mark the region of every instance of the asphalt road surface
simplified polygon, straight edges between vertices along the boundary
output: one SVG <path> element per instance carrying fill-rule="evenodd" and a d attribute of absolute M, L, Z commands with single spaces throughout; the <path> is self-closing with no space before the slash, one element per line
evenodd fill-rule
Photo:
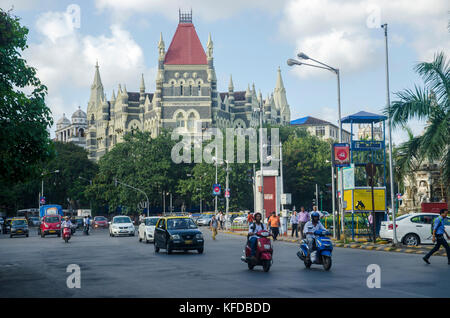
<path fill-rule="evenodd" d="M 209 230 L 205 230 L 205 253 L 200 255 L 195 250 L 187 253 L 177 252 L 167 256 L 164 249 L 155 255 L 153 244 L 138 243 L 138 237 L 109 237 L 108 230 L 93 230 L 91 235 L 85 236 L 78 231 L 66 245 L 61 238 L 52 235 L 42 239 L 36 235 L 36 229 L 32 227 L 30 237 L 17 237 L 11 238 L 7 235 L 0 235 L 0 297 L 203 297 L 399 297 L 448 297 L 450 293 L 450 268 L 445 257 L 431 257 L 431 265 L 426 265 L 418 255 L 354 249 L 334 248 L 333 265 L 328 273 L 321 266 L 313 265 L 311 269 L 306 269 L 296 255 L 298 245 L 285 242 L 274 242 L 274 263 L 269 273 L 263 273 L 261 266 L 250 272 L 246 264 L 240 261 L 245 241 L 244 237 L 219 233 L 216 241 L 212 240 Z M 366 281 L 370 274 L 366 271 L 369 264 L 378 264 L 381 269 L 381 288 L 368 288 Z M 77 264 L 81 270 L 81 288 L 68 288 L 66 282 L 70 273 L 66 272 L 68 264 Z"/>

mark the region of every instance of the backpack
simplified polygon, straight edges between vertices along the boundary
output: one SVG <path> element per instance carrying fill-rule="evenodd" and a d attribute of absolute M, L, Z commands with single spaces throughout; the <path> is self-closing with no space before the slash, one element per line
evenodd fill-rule
<path fill-rule="evenodd" d="M 434 226 L 436 218 L 434 218 L 431 224 L 431 234 L 433 234 L 434 228 Z M 439 227 L 442 223 L 442 219 L 438 219 L 440 220 L 438 225 Z M 439 218 L 439 217 L 440 216 L 436 217 Z"/>
<path fill-rule="evenodd" d="M 254 232 L 256 228 L 256 222 L 253 222 L 251 226 L 252 232 Z M 265 224 L 261 223 L 262 230 L 266 229 L 264 227 L 264 225 Z"/>

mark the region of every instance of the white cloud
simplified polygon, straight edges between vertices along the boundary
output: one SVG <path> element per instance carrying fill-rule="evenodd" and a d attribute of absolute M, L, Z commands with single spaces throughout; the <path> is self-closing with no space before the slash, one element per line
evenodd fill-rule
<path fill-rule="evenodd" d="M 47 100 L 56 122 L 65 111 L 67 118 L 74 112 L 79 104 L 85 111 L 94 74 L 94 65 L 98 59 L 102 81 L 108 98 L 118 83 L 126 84 L 128 91 L 137 91 L 142 72 L 146 81 L 147 91 L 153 88 L 156 69 L 146 67 L 143 50 L 134 40 L 131 34 L 118 25 L 111 25 L 110 34 L 106 35 L 93 36 L 81 34 L 78 29 L 70 25 L 70 18 L 67 12 L 47 12 L 38 17 L 36 24 L 38 30 L 43 40 L 39 43 L 31 43 L 24 53 L 29 64 L 37 68 L 37 75 L 48 88 L 49 94 Z M 82 96 L 73 96 L 77 90 L 87 92 Z"/>
<path fill-rule="evenodd" d="M 174 21 L 178 19 L 178 10 L 180 9 L 184 11 L 192 8 L 194 19 L 198 18 L 209 22 L 228 18 L 243 11 L 250 9 L 253 10 L 261 10 L 270 13 L 275 13 L 281 10 L 284 3 L 288 0 L 280 0 L 276 1 L 270 0 L 248 0 L 244 1 L 240 0 L 216 1 L 206 0 L 130 0 L 126 1 L 120 0 L 96 0 L 96 6 L 101 10 L 107 9 L 112 10 L 115 21 L 122 22 L 130 17 L 134 13 L 158 13 Z"/>
<path fill-rule="evenodd" d="M 301 51 L 332 66 L 339 68 L 344 72 L 351 72 L 366 69 L 383 61 L 379 58 L 384 42 L 383 34 L 380 28 L 378 33 L 373 29 L 382 23 L 388 23 L 390 40 L 391 44 L 402 45 L 406 43 L 416 50 L 419 59 L 430 59 L 437 50 L 450 50 L 450 44 L 448 40 L 447 21 L 448 2 L 444 0 L 418 0 L 413 2 L 404 0 L 393 1 L 387 0 L 376 1 L 372 0 L 319 0 L 313 1 L 289 0 L 284 9 L 284 15 L 280 23 L 280 34 L 288 40 L 296 42 L 296 49 L 293 55 Z M 297 75 L 304 78 L 311 75 L 320 76 L 324 73 L 311 68 L 301 68 L 297 67 L 293 69 Z M 408 40 L 404 39 L 404 34 L 408 34 Z"/>

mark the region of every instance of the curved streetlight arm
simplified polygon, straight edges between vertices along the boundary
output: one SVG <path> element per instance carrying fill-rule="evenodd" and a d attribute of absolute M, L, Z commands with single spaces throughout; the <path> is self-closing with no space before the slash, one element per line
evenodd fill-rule
<path fill-rule="evenodd" d="M 116 178 L 115 180 L 117 183 L 133 189 L 144 194 L 146 198 L 147 202 L 147 216 L 149 216 L 149 200 L 147 195 L 144 191 L 139 189 L 132 186 L 119 181 Z"/>
<path fill-rule="evenodd" d="M 336 72 L 338 72 L 338 69 L 332 67 L 326 64 L 312 58 L 310 56 L 309 59 L 315 62 L 324 66 L 330 70 Z"/>

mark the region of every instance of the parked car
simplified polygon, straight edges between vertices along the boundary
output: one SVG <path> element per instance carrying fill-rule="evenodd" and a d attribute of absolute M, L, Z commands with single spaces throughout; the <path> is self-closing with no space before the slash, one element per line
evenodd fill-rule
<path fill-rule="evenodd" d="M 161 217 L 158 221 L 155 230 L 154 246 L 156 254 L 162 248 L 167 250 L 167 254 L 171 254 L 173 250 L 182 250 L 186 251 L 191 250 L 196 250 L 201 254 L 204 250 L 204 243 L 203 236 L 200 230 L 198 230 L 197 226 L 191 218 L 187 217 Z"/>
<path fill-rule="evenodd" d="M 29 235 L 29 230 L 27 220 L 24 218 L 13 218 L 11 222 L 10 234 L 10 238 L 17 235 L 25 235 L 27 238 Z"/>
<path fill-rule="evenodd" d="M 111 222 L 109 228 L 109 233 L 111 237 L 118 235 L 118 236 L 122 235 L 133 236 L 135 235 L 135 227 L 130 217 L 122 215 L 123 216 L 115 216 Z"/>
<path fill-rule="evenodd" d="M 197 221 L 197 225 L 200 226 L 209 226 L 213 215 L 211 214 L 206 214 L 208 215 L 203 215 L 198 218 Z"/>
<path fill-rule="evenodd" d="M 431 225 L 435 218 L 439 216 L 439 214 L 433 213 L 411 213 L 398 217 L 396 220 L 396 229 L 398 241 L 406 245 L 416 246 L 420 244 L 433 244 L 432 239 Z M 393 221 L 381 221 L 380 238 L 388 240 L 393 240 Z M 444 221 L 444 225 L 447 233 L 450 233 L 450 218 L 448 217 Z"/>
<path fill-rule="evenodd" d="M 57 214 L 53 214 L 55 215 L 47 215 L 43 217 L 39 227 L 38 230 L 38 235 L 41 235 L 42 238 L 49 234 L 56 234 L 59 238 L 61 235 L 61 216 Z"/>
<path fill-rule="evenodd" d="M 148 217 L 144 218 L 142 223 L 139 225 L 138 232 L 139 242 L 143 241 L 146 243 L 153 242 L 154 240 L 154 233 L 157 222 L 159 219 L 159 217 Z"/>
<path fill-rule="evenodd" d="M 109 224 L 107 218 L 103 216 L 95 216 L 93 222 L 93 228 L 107 228 Z"/>
<path fill-rule="evenodd" d="M 233 224 L 246 224 L 247 222 L 247 217 L 243 216 L 239 216 L 233 219 Z"/>

